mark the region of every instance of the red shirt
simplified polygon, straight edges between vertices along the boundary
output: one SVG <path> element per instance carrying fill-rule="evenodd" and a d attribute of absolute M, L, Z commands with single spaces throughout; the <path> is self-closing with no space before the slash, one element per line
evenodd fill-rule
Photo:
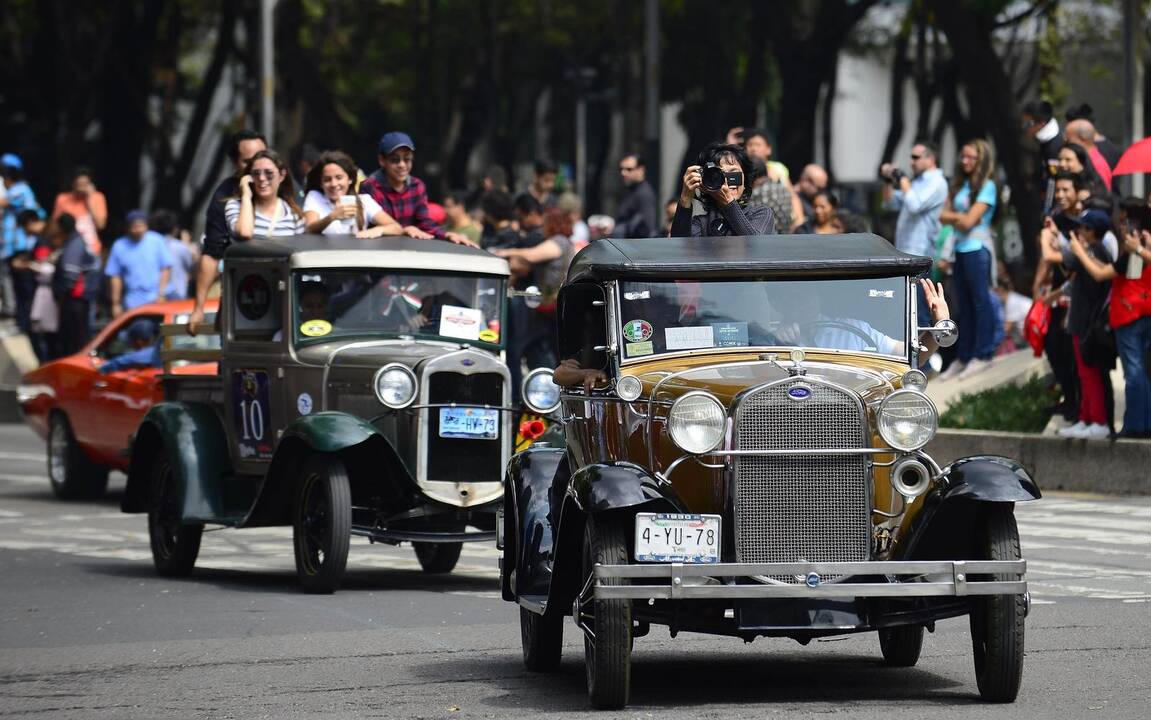
<path fill-rule="evenodd" d="M 1131 256 L 1126 254 L 1114 264 L 1116 275 L 1112 282 L 1112 287 L 1109 314 L 1110 325 L 1115 328 L 1129 324 L 1145 316 L 1151 316 L 1151 263 L 1145 263 L 1141 277 L 1136 280 L 1126 278 L 1126 268 Z"/>

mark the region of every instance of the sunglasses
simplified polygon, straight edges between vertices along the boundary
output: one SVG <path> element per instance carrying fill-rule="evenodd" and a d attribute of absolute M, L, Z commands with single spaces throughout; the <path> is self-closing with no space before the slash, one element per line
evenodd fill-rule
<path fill-rule="evenodd" d="M 922 159 L 923 155 L 917 154 L 912 154 L 909 158 L 913 161 L 917 161 L 921 159 Z"/>
<path fill-rule="evenodd" d="M 274 170 L 253 170 L 248 174 L 252 177 L 256 179 L 264 178 L 269 179 L 273 179 L 278 176 L 278 172 Z"/>

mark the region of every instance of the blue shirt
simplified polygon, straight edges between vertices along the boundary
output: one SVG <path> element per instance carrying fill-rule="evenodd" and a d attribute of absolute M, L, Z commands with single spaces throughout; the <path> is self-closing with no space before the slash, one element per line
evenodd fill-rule
<path fill-rule="evenodd" d="M 948 185 L 941 169 L 933 168 L 912 179 L 908 191 L 897 190 L 888 204 L 889 209 L 899 211 L 895 234 L 896 249 L 910 254 L 933 257 L 935 240 L 939 233 L 941 211 L 947 199 Z"/>
<path fill-rule="evenodd" d="M 7 259 L 15 254 L 29 249 L 28 241 L 22 228 L 17 224 L 17 214 L 26 209 L 37 209 L 39 205 L 31 188 L 24 181 L 18 181 L 6 189 L 7 207 L 3 208 L 2 240 L 3 244 L 0 250 L 0 257 Z"/>
<path fill-rule="evenodd" d="M 169 237 L 167 240 L 169 252 L 173 263 L 171 267 L 170 280 L 164 296 L 169 300 L 184 299 L 188 297 L 189 283 L 189 275 L 195 264 L 196 258 L 191 249 L 184 243 L 176 238 Z"/>
<path fill-rule="evenodd" d="M 139 240 L 134 240 L 129 237 L 122 237 L 114 243 L 105 268 L 105 275 L 111 277 L 121 277 L 124 286 L 122 301 L 123 308 L 127 310 L 156 300 L 160 293 L 160 283 L 162 270 L 172 267 L 172 260 L 165 237 L 153 231 L 147 231 Z"/>
<path fill-rule="evenodd" d="M 954 252 L 958 253 L 973 252 L 991 244 L 991 222 L 997 202 L 997 195 L 995 183 L 990 180 L 986 180 L 973 203 L 970 198 L 971 190 L 969 181 L 965 181 L 954 198 L 952 204 L 952 209 L 959 213 L 966 213 L 976 201 L 989 205 L 974 227 L 964 233 L 957 228 L 954 232 Z"/>
<path fill-rule="evenodd" d="M 154 344 L 124 353 L 109 360 L 100 365 L 99 371 L 102 375 L 125 369 L 134 368 L 162 367 L 163 364 L 158 344 Z"/>

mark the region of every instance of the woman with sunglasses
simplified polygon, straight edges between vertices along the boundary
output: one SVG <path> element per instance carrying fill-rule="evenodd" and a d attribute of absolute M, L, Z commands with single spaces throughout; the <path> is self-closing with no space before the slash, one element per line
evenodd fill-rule
<path fill-rule="evenodd" d="M 229 230 L 237 240 L 249 240 L 255 237 L 277 237 L 298 235 L 306 232 L 303 215 L 295 199 L 294 184 L 285 162 L 272 150 L 264 150 L 257 153 L 246 163 L 239 181 L 240 197 L 229 199 L 225 207 L 225 215 Z"/>
<path fill-rule="evenodd" d="M 334 235 L 339 234 L 367 238 L 403 234 L 403 227 L 390 216 L 370 195 L 353 193 L 359 171 L 351 157 L 340 151 L 327 151 L 321 155 L 307 178 L 307 194 L 304 201 L 303 212 L 308 232 Z"/>
<path fill-rule="evenodd" d="M 772 234 L 776 233 L 774 213 L 765 205 L 749 205 L 754 170 L 749 158 L 742 146 L 713 143 L 700 152 L 699 164 L 690 166 L 685 170 L 681 193 L 671 227 L 670 237 L 742 236 Z M 702 171 L 710 162 L 726 175 L 726 182 L 714 191 L 703 190 Z M 697 191 L 705 212 L 700 215 L 692 215 L 693 204 Z"/>

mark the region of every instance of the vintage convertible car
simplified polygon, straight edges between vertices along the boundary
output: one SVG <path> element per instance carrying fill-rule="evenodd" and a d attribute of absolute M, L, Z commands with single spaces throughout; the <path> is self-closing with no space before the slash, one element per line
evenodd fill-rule
<path fill-rule="evenodd" d="M 942 468 L 923 450 L 937 430 L 937 414 L 917 365 L 922 333 L 946 345 L 957 337 L 955 324 L 945 319 L 930 328 L 916 328 L 914 278 L 930 267 L 929 259 L 902 254 L 874 235 L 809 235 L 710 239 L 603 240 L 577 254 L 560 295 L 558 317 L 561 356 L 607 376 L 607 387 L 565 386 L 560 407 L 567 447 L 538 444 L 514 457 L 508 467 L 500 538 L 502 597 L 519 604 L 525 665 L 535 671 L 552 671 L 559 663 L 563 616 L 572 615 L 584 639 L 587 686 L 595 707 L 623 707 L 629 697 L 631 644 L 652 626 L 753 639 L 759 636 L 790 637 L 804 644 L 816 637 L 875 630 L 885 662 L 903 667 L 917 663 L 924 633 L 942 619 L 969 615 L 978 688 L 986 701 L 1012 702 L 1021 682 L 1027 594 L 1013 504 L 1041 497 L 1036 483 L 1018 463 L 1003 457 L 969 457 Z"/>
<path fill-rule="evenodd" d="M 136 433 L 122 511 L 147 514 L 154 564 L 162 575 L 186 575 L 193 570 L 205 524 L 229 527 L 292 526 L 298 582 L 306 592 L 330 593 L 337 589 L 345 571 L 351 536 L 392 544 L 411 542 L 422 568 L 428 573 L 450 573 L 460 557 L 462 542 L 493 541 L 503 472 L 513 450 L 520 407 L 511 403 L 510 373 L 503 359 L 508 262 L 482 251 L 447 243 L 398 238 L 368 239 L 334 236 L 302 236 L 234 244 L 226 253 L 219 328 L 198 327 L 196 331 L 220 333 L 219 373 L 164 376 L 164 401 L 150 409 Z M 532 397 L 555 390 L 544 378 L 526 385 Z"/>
<path fill-rule="evenodd" d="M 131 436 L 151 406 L 162 399 L 159 368 L 127 368 L 107 373 L 98 371 L 104 362 L 130 350 L 125 335 L 128 327 L 141 318 L 158 325 L 186 323 L 193 306 L 193 301 L 183 300 L 141 306 L 128 311 L 111 322 L 79 353 L 49 362 L 25 374 L 17 392 L 17 399 L 27 423 L 47 441 L 48 475 L 52 489 L 61 499 L 94 498 L 105 493 L 109 470 L 127 470 Z M 172 347 L 181 349 L 218 347 L 218 338 L 206 337 L 192 338 L 185 333 L 172 336 L 167 342 Z M 175 374 L 213 372 L 216 366 L 185 363 L 171 369 Z M 216 303 L 213 299 L 206 308 L 214 318 Z"/>

